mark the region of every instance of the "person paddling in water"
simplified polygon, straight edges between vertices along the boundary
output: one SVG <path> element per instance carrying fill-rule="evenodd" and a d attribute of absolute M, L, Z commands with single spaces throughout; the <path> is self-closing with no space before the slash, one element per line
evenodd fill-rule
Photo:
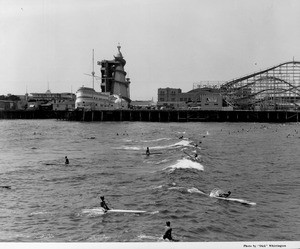
<path fill-rule="evenodd" d="M 101 201 L 100 205 L 104 210 L 106 213 L 108 209 L 109 211 L 109 209 L 105 201 L 104 200 L 104 196 L 102 196 L 100 197 Z"/>
<path fill-rule="evenodd" d="M 148 146 L 146 150 L 146 155 L 149 156 L 150 155 L 150 151 Z"/>
<path fill-rule="evenodd" d="M 67 156 L 65 156 L 65 163 L 66 165 L 69 164 L 69 158 L 68 160 Z"/>
<path fill-rule="evenodd" d="M 219 197 L 224 197 L 225 198 L 229 197 L 229 196 L 231 193 L 231 191 L 228 191 L 228 193 L 221 193 L 220 192 Z"/>
<path fill-rule="evenodd" d="M 170 240 L 168 241 L 173 241 L 172 234 L 171 235 L 172 231 L 172 228 L 170 227 L 170 223 L 168 220 L 166 223 L 165 232 L 163 236 L 164 241 L 166 239 Z"/>

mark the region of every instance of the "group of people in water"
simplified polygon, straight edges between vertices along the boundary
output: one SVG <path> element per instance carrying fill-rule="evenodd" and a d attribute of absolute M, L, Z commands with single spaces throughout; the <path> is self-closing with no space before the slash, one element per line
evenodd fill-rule
<path fill-rule="evenodd" d="M 179 240 L 173 239 L 172 234 L 172 230 L 170 221 L 168 221 L 166 222 L 165 231 L 163 237 L 164 240 L 167 239 L 170 241 L 177 241 Z M 102 207 L 105 213 L 110 209 L 104 199 L 104 196 L 100 196 L 101 201 L 100 203 L 100 207 Z M 230 196 L 231 192 L 232 191 L 228 191 L 228 193 L 223 193 L 225 192 L 220 193 L 218 197 L 221 197 L 226 198 Z M 146 149 L 146 155 L 149 156 L 150 154 L 150 150 L 148 146 Z M 65 164 L 67 165 L 69 164 L 69 160 L 67 156 L 65 156 Z M 194 159 L 197 160 L 198 158 L 197 151 L 194 155 Z M 197 144 L 196 144 L 195 145 L 196 150 L 198 146 Z M 182 139 L 183 137 L 183 136 L 179 138 Z M 189 156 L 191 157 L 190 154 Z"/>

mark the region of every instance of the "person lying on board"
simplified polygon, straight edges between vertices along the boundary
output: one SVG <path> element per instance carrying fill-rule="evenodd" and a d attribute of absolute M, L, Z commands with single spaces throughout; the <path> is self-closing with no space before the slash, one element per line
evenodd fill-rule
<path fill-rule="evenodd" d="M 101 201 L 100 205 L 104 210 L 106 213 L 108 209 L 109 211 L 109 209 L 105 201 L 104 200 L 104 196 L 102 196 L 100 197 Z"/>
<path fill-rule="evenodd" d="M 229 197 L 229 196 L 231 193 L 231 191 L 228 191 L 228 193 L 221 193 L 220 192 L 219 197 L 224 197 L 225 198 Z"/>

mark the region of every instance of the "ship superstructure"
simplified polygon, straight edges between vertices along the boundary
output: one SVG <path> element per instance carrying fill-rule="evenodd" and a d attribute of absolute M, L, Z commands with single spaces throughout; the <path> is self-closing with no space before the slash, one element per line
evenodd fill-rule
<path fill-rule="evenodd" d="M 76 93 L 75 109 L 95 110 L 116 109 L 127 109 L 130 102 L 130 91 L 129 87 L 130 83 L 130 79 L 126 77 L 126 72 L 124 71 L 124 67 L 126 63 L 120 51 L 121 46 L 117 45 L 118 53 L 114 56 L 114 60 L 102 60 L 100 63 L 98 60 L 97 64 L 101 66 L 101 92 L 94 91 L 94 82 L 95 74 L 93 69 L 92 75 L 93 77 L 93 88 L 85 87 L 84 86 L 78 89 Z"/>
<path fill-rule="evenodd" d="M 130 79 L 126 77 L 127 73 L 124 71 L 124 67 L 126 63 L 126 60 L 124 59 L 122 54 L 120 50 L 121 46 L 119 45 L 117 46 L 118 50 L 118 54 L 114 56 L 114 60 L 102 60 L 100 63 L 98 60 L 97 64 L 101 66 L 101 76 L 102 80 L 101 85 L 101 91 L 104 92 L 109 92 L 110 94 L 114 94 L 118 95 L 122 98 L 128 102 L 130 102 Z"/>

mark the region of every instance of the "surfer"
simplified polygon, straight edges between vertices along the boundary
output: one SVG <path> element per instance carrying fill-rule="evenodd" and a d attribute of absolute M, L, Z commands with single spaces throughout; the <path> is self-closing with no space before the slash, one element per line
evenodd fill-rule
<path fill-rule="evenodd" d="M 101 201 L 100 205 L 104 210 L 106 213 L 108 209 L 109 211 L 109 209 L 105 201 L 104 200 L 104 196 L 102 196 L 100 197 Z"/>
<path fill-rule="evenodd" d="M 67 156 L 65 156 L 65 164 L 69 164 L 69 158 L 68 160 Z"/>
<path fill-rule="evenodd" d="M 172 228 L 170 226 L 170 222 L 168 221 L 167 220 L 165 230 L 165 234 L 163 236 L 164 241 L 166 239 L 167 239 L 171 241 L 173 241 L 173 239 L 171 234 L 172 232 Z"/>
<path fill-rule="evenodd" d="M 146 155 L 150 156 L 148 155 L 150 155 L 150 151 L 148 146 L 146 150 Z"/>
<path fill-rule="evenodd" d="M 229 196 L 231 193 L 231 191 L 228 191 L 228 193 L 221 193 L 220 192 L 219 197 L 224 197 L 225 198 L 229 197 Z"/>

